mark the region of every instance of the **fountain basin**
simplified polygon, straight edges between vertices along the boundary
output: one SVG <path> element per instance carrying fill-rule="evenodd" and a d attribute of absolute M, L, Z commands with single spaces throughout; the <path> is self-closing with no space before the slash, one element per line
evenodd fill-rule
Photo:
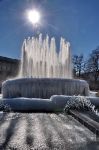
<path fill-rule="evenodd" d="M 76 95 L 80 95 L 89 96 L 89 86 L 87 82 L 83 80 L 70 79 L 50 78 L 17 78 L 19 79 L 14 79 L 8 80 L 3 82 L 2 89 L 3 98 L 15 98 L 19 97 L 36 98 L 42 98 L 47 99 L 51 97 L 53 95 L 71 95 L 69 96 Z"/>
<path fill-rule="evenodd" d="M 49 99 L 33 98 L 26 98 L 22 97 L 16 98 L 1 98 L 0 103 L 0 111 L 6 111 L 27 112 L 63 112 L 64 109 L 67 103 L 71 98 L 75 100 L 75 98 L 80 97 L 78 96 L 72 96 L 58 95 L 54 95 Z M 94 97 L 90 98 L 92 97 L 86 97 L 87 100 L 90 100 L 93 105 L 95 105 L 95 108 L 99 108 L 99 98 Z"/>

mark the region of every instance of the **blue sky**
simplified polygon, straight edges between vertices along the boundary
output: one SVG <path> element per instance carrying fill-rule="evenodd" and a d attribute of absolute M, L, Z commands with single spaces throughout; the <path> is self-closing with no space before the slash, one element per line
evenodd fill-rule
<path fill-rule="evenodd" d="M 41 26 L 40 25 L 38 31 L 43 33 L 43 35 L 48 34 L 51 36 L 55 36 L 57 40 L 57 43 L 59 43 L 59 38 L 62 36 L 70 42 L 71 44 L 72 53 L 75 54 L 82 54 L 86 57 L 90 54 L 92 50 L 99 46 L 99 0 L 0 0 L 0 55 L 15 58 L 19 58 L 21 54 L 21 47 L 23 40 L 29 36 L 33 36 L 35 34 L 35 30 L 32 25 L 28 20 L 26 15 L 26 11 L 32 8 L 37 8 L 42 13 Z"/>

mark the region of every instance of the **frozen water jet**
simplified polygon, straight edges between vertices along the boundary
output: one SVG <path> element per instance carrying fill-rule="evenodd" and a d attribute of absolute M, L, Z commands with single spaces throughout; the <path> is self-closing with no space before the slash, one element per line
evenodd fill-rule
<path fill-rule="evenodd" d="M 47 37 L 44 39 L 42 37 L 42 33 L 41 35 L 40 33 L 39 38 L 33 38 L 35 37 L 29 38 L 24 40 L 22 47 L 22 55 L 20 71 L 19 76 L 21 77 L 25 77 L 42 78 L 72 78 L 72 71 L 71 54 L 70 46 L 69 42 L 66 42 L 65 39 L 61 38 L 60 43 L 60 48 L 59 53 L 57 52 L 56 47 L 55 39 L 54 37 L 49 40 L 49 36 L 45 36 Z"/>

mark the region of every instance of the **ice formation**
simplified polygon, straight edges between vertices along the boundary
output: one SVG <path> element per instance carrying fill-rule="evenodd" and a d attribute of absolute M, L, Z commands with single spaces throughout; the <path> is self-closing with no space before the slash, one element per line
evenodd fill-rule
<path fill-rule="evenodd" d="M 22 50 L 22 54 L 20 70 L 19 76 L 22 77 L 27 77 L 44 78 L 72 78 L 72 69 L 71 56 L 70 43 L 65 41 L 65 39 L 61 38 L 60 43 L 60 49 L 59 53 L 57 52 L 56 47 L 55 39 L 54 37 L 49 40 L 49 36 L 45 36 L 47 37 L 44 39 L 42 37 L 42 33 L 41 35 L 40 33 L 39 38 L 32 37 L 32 38 L 25 39 L 23 43 Z"/>
<path fill-rule="evenodd" d="M 89 94 L 89 86 L 87 82 L 83 80 L 70 79 L 66 79 L 50 78 L 22 78 L 18 79 L 8 80 L 3 83 L 2 90 L 3 98 L 24 97 L 33 98 L 31 97 L 40 98 L 49 98 L 53 95 L 81 95 L 88 96 Z"/>

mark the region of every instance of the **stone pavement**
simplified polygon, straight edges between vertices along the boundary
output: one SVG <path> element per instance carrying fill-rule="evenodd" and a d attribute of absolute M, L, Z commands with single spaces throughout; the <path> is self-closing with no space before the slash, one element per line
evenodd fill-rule
<path fill-rule="evenodd" d="M 81 124 L 71 116 L 69 115 L 49 113 L 1 113 L 0 116 L 0 150 L 99 150 L 99 145 L 98 140 L 92 132 Z"/>

